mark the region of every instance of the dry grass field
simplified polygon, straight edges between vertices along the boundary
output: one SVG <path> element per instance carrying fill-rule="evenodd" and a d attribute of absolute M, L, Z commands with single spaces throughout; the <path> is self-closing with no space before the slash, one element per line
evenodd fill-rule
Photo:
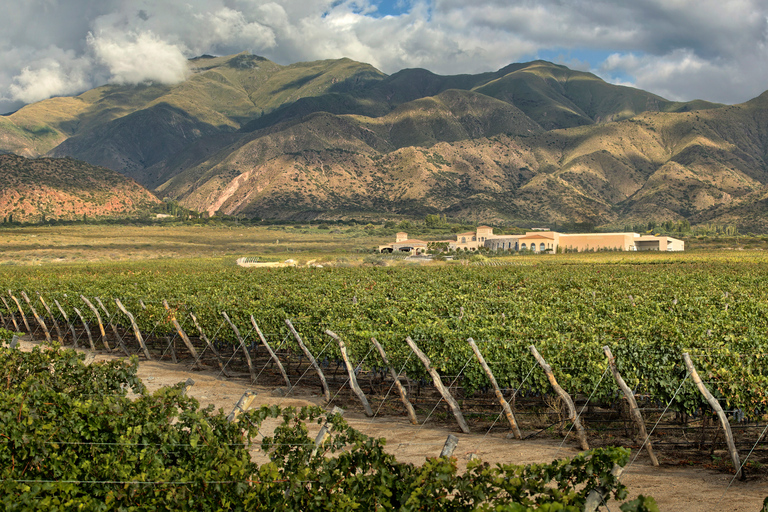
<path fill-rule="evenodd" d="M 334 227 L 327 229 L 288 226 L 272 227 L 193 225 L 184 226 L 78 225 L 64 226 L 36 226 L 5 228 L 0 229 L 0 265 L 18 264 L 29 265 L 61 263 L 139 260 L 167 258 L 204 258 L 258 256 L 276 261 L 291 258 L 301 262 L 356 256 L 360 257 L 378 245 L 390 240 L 384 237 L 364 236 L 365 231 L 359 228 Z"/>

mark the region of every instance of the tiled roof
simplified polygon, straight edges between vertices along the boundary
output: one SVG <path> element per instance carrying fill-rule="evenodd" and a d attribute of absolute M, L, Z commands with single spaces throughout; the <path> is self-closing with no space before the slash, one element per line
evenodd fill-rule
<path fill-rule="evenodd" d="M 518 239 L 521 240 L 542 239 L 549 240 L 555 240 L 553 239 L 555 238 L 542 235 L 527 235 Z"/>
<path fill-rule="evenodd" d="M 426 244 L 427 242 L 419 240 L 413 239 L 407 239 L 409 240 L 404 240 L 399 242 L 395 242 L 395 244 L 399 245 L 404 244 Z"/>

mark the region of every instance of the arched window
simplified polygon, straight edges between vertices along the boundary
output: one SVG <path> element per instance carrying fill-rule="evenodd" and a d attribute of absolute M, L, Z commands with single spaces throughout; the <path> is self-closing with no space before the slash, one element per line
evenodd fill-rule
<path fill-rule="evenodd" d="M 476 241 L 476 236 L 473 236 L 472 239 L 472 241 Z"/>
<path fill-rule="evenodd" d="M 545 245 L 546 244 L 542 243 L 540 245 L 540 250 L 541 252 L 545 251 Z"/>
<path fill-rule="evenodd" d="M 521 250 L 525 251 L 527 248 L 526 244 L 524 242 L 521 246 Z"/>
<path fill-rule="evenodd" d="M 462 243 L 466 243 L 466 238 L 464 237 L 462 237 L 461 241 Z"/>

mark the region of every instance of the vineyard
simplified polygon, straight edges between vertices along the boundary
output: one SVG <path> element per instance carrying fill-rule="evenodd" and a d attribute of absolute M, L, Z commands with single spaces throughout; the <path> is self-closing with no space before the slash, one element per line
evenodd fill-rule
<path fill-rule="evenodd" d="M 384 451 L 384 441 L 368 437 L 349 427 L 335 410 L 329 413 L 316 406 L 299 409 L 264 406 L 246 411 L 246 394 L 229 415 L 204 408 L 186 394 L 191 382 L 148 392 L 137 375 L 137 358 L 96 363 L 77 352 L 50 347 L 24 352 L 8 344 L 7 331 L 0 332 L 0 413 L 4 426 L 0 447 L 0 502 L 5 510 L 399 510 L 468 511 L 474 510 L 545 511 L 591 511 L 612 498 L 626 500 L 627 490 L 618 477 L 629 458 L 629 450 L 621 448 L 598 449 L 549 464 L 491 466 L 476 459 L 463 474 L 457 472 L 456 459 L 446 452 L 420 465 L 402 463 Z M 641 496 L 621 505 L 621 511 L 658 511 L 653 499 Z M 257 446 L 270 456 L 261 466 L 252 460 L 251 451 Z M 312 423 L 322 424 L 318 437 L 313 440 L 306 427 Z M 265 436 L 264 421 L 279 420 L 274 432 Z"/>
<path fill-rule="evenodd" d="M 730 471 L 739 476 L 763 474 L 768 455 L 765 437 L 768 383 L 768 277 L 765 257 L 752 254 L 745 256 L 667 258 L 663 255 L 597 259 L 527 260 L 526 264 L 491 266 L 464 265 L 325 268 L 245 268 L 203 261 L 162 262 L 37 268 L 19 267 L 0 269 L 2 326 L 38 337 L 59 337 L 65 344 L 215 369 L 226 375 L 279 386 L 309 386 L 362 411 L 402 416 L 406 406 L 398 398 L 394 382 L 402 382 L 415 409 L 415 421 L 458 422 L 460 428 L 480 432 L 506 428 L 517 437 L 555 431 L 560 435 L 577 434 L 583 447 L 627 436 L 631 445 L 657 451 L 691 449 L 707 452 L 728 448 L 731 453 Z M 622 377 L 638 406 L 631 408 L 614 375 Z M 723 407 L 722 415 L 713 410 L 712 400 Z M 734 432 L 730 442 L 721 425 Z M 709 401 L 701 387 L 713 394 Z"/>

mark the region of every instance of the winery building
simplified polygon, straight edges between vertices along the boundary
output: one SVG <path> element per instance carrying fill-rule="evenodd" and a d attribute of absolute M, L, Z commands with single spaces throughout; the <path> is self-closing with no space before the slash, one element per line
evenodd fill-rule
<path fill-rule="evenodd" d="M 475 251 L 482 247 L 498 251 L 525 251 L 538 253 L 575 252 L 603 251 L 607 250 L 628 251 L 684 251 L 684 241 L 666 236 L 644 235 L 629 232 L 617 233 L 595 233 L 565 234 L 552 231 L 532 231 L 522 235 L 493 235 L 493 227 L 481 226 L 475 231 L 456 234 L 456 240 L 442 241 L 451 250 Z M 397 251 L 422 253 L 427 251 L 431 242 L 408 239 L 407 233 L 401 232 L 396 235 L 396 243 L 379 246 L 379 252 L 393 252 Z"/>

